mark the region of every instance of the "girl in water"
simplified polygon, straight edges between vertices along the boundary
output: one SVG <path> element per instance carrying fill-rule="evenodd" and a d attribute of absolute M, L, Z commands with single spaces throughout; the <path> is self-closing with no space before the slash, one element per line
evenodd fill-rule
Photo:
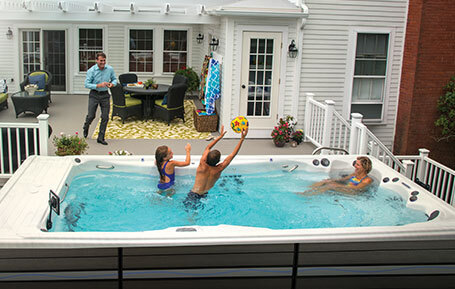
<path fill-rule="evenodd" d="M 354 173 L 340 179 L 332 180 L 333 179 L 328 179 L 312 184 L 311 189 L 300 194 L 310 195 L 319 193 L 323 193 L 329 191 L 335 191 L 350 194 L 355 194 L 362 191 L 366 190 L 368 186 L 372 184 L 373 180 L 367 175 L 372 169 L 372 164 L 371 160 L 367 157 L 362 156 L 357 158 L 353 165 L 355 169 Z"/>
<path fill-rule="evenodd" d="M 174 185 L 175 179 L 175 167 L 184 167 L 189 165 L 191 160 L 190 156 L 191 146 L 188 142 L 185 147 L 186 155 L 185 161 L 176 161 L 172 160 L 173 156 L 173 152 L 169 147 L 165 146 L 160 146 L 156 149 L 155 156 L 156 163 L 160 176 L 160 180 L 158 184 L 158 190 L 163 191 L 170 189 Z"/>

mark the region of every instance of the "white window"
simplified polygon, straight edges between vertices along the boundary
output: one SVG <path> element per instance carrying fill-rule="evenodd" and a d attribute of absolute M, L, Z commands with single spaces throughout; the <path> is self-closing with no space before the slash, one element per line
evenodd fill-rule
<path fill-rule="evenodd" d="M 173 72 L 187 67 L 187 57 L 188 53 L 187 42 L 187 31 L 173 30 L 164 30 L 163 57 L 163 72 Z"/>
<path fill-rule="evenodd" d="M 362 114 L 365 120 L 376 121 L 381 121 L 383 117 L 383 110 L 385 94 L 387 66 L 388 61 L 389 33 L 358 33 L 357 36 L 354 71 L 351 100 L 351 113 L 357 112 Z"/>
<path fill-rule="evenodd" d="M 103 51 L 103 29 L 90 29 L 80 28 L 79 31 L 79 71 L 84 72 L 88 70 L 92 66 L 96 64 L 96 54 Z"/>
<path fill-rule="evenodd" d="M 129 72 L 153 72 L 153 30 L 135 29 L 131 29 L 129 32 Z"/>

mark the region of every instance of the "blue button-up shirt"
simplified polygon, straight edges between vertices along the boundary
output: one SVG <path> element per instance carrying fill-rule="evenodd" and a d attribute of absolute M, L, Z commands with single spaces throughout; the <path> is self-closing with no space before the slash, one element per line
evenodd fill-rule
<path fill-rule="evenodd" d="M 102 87 L 96 88 L 97 84 L 104 82 L 109 82 L 113 84 L 115 86 L 117 83 L 117 79 L 116 79 L 114 71 L 112 67 L 106 64 L 103 70 L 100 70 L 97 64 L 94 64 L 87 72 L 85 83 L 85 87 L 89 89 L 93 89 L 99 91 L 107 91 L 109 87 Z"/>

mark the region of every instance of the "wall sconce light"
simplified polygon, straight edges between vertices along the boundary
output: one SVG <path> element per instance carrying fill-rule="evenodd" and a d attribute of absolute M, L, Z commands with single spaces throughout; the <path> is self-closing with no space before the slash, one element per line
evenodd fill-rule
<path fill-rule="evenodd" d="M 295 44 L 295 42 L 296 41 L 292 40 L 291 43 L 288 48 L 288 54 L 290 58 L 296 58 L 298 53 L 298 50 Z"/>
<path fill-rule="evenodd" d="M 209 44 L 211 48 L 212 51 L 216 51 L 219 44 L 219 40 L 213 37 L 210 43 Z"/>
<path fill-rule="evenodd" d="M 199 33 L 197 37 L 196 38 L 198 44 L 201 44 L 202 43 L 204 38 L 204 34 Z"/>
<path fill-rule="evenodd" d="M 8 27 L 8 29 L 6 33 L 7 40 L 8 39 L 12 39 L 13 37 L 13 33 L 10 27 Z"/>

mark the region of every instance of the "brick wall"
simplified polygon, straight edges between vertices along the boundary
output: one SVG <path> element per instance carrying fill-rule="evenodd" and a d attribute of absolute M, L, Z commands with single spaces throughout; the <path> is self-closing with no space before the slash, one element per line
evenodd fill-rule
<path fill-rule="evenodd" d="M 434 122 L 439 116 L 437 109 L 437 101 L 443 92 L 443 87 L 455 73 L 455 12 L 453 0 L 410 0 L 409 8 L 404 53 L 396 131 L 394 145 L 394 153 L 398 155 L 409 154 L 418 154 L 418 148 L 426 148 L 430 150 L 430 157 L 455 169 L 455 140 L 438 142 L 434 139 L 439 136 L 439 130 L 434 126 Z"/>

